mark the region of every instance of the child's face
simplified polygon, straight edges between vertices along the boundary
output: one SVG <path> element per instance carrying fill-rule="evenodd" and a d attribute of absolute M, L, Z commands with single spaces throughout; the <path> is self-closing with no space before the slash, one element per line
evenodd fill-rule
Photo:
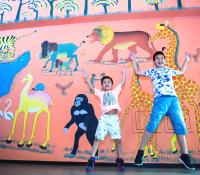
<path fill-rule="evenodd" d="M 160 68 L 164 67 L 165 63 L 165 59 L 163 55 L 159 54 L 161 55 L 156 55 L 154 62 L 156 67 L 159 68 Z"/>
<path fill-rule="evenodd" d="M 107 91 L 112 89 L 112 85 L 113 85 L 111 80 L 107 78 L 105 79 L 104 79 L 102 83 L 102 87 L 104 91 Z"/>

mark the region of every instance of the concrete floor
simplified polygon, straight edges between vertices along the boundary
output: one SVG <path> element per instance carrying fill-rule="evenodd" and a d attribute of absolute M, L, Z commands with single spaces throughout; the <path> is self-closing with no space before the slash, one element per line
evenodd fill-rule
<path fill-rule="evenodd" d="M 0 163 L 0 175 L 184 175 L 191 175 L 200 175 L 200 169 L 196 169 L 195 171 L 190 171 L 184 168 L 142 168 L 126 167 L 126 171 L 124 172 L 118 172 L 116 168 L 117 167 L 103 166 L 96 166 L 94 172 L 90 172 L 90 173 L 85 172 L 85 166 L 77 166 L 71 165 L 73 166 L 67 165 L 46 165 L 30 164 L 26 164 L 4 163 Z"/>

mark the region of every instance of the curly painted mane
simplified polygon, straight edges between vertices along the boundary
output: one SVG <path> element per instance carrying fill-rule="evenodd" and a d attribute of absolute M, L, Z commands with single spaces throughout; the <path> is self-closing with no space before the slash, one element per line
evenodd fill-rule
<path fill-rule="evenodd" d="M 104 45 L 106 45 L 111 42 L 114 36 L 114 33 L 111 27 L 106 26 L 102 25 L 103 26 L 99 26 L 94 29 L 95 33 L 96 31 L 100 39 L 100 43 Z"/>

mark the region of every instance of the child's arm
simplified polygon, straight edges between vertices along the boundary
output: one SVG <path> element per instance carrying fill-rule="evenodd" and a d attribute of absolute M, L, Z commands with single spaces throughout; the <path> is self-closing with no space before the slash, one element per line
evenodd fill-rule
<path fill-rule="evenodd" d="M 178 71 L 177 75 L 184 75 L 185 72 L 187 68 L 187 66 L 190 60 L 190 57 L 188 53 L 185 53 L 185 59 L 181 68 L 180 71 Z"/>
<path fill-rule="evenodd" d="M 133 65 L 134 70 L 137 75 L 141 76 L 145 76 L 145 72 L 144 71 L 140 71 L 138 65 L 136 58 L 136 54 L 134 53 L 132 53 L 131 56 L 131 58 Z"/>
<path fill-rule="evenodd" d="M 90 80 L 88 78 L 88 74 L 85 70 L 81 70 L 83 76 L 90 90 L 94 93 L 94 89 L 93 85 L 92 85 Z"/>
<path fill-rule="evenodd" d="M 124 65 L 122 68 L 122 74 L 121 87 L 123 87 L 125 83 L 126 79 L 126 69 Z"/>

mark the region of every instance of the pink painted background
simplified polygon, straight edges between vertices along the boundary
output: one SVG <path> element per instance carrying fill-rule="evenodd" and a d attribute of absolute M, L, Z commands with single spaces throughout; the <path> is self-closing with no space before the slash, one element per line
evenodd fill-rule
<path fill-rule="evenodd" d="M 37 33 L 26 38 L 16 41 L 16 57 L 25 51 L 30 49 L 31 55 L 31 60 L 28 66 L 21 72 L 17 75 L 12 86 L 10 93 L 4 97 L 0 98 L 0 108 L 2 111 L 5 107 L 5 99 L 12 98 L 12 105 L 9 110 L 13 112 L 18 108 L 20 93 L 24 86 L 21 81 L 27 73 L 32 73 L 34 77 L 32 87 L 39 82 L 43 82 L 46 87 L 46 91 L 52 97 L 53 103 L 50 109 L 51 114 L 50 137 L 49 147 L 47 148 L 52 152 L 44 151 L 39 152 L 26 149 L 21 149 L 17 147 L 16 143 L 12 143 L 11 148 L 3 142 L 8 137 L 12 124 L 12 120 L 8 121 L 3 118 L 0 121 L 0 134 L 1 140 L 0 155 L 0 159 L 7 160 L 69 161 L 78 162 L 85 161 L 90 156 L 86 151 L 91 151 L 91 147 L 84 135 L 80 140 L 79 147 L 80 152 L 78 152 L 76 158 L 71 159 L 64 156 L 71 152 L 65 149 L 69 149 L 73 147 L 74 135 L 77 128 L 74 124 L 65 135 L 63 131 L 64 126 L 71 119 L 70 110 L 74 102 L 74 99 L 77 94 L 84 93 L 88 91 L 87 85 L 85 84 L 80 72 L 73 72 L 73 76 L 60 76 L 53 74 L 46 75 L 42 74 L 41 69 L 45 61 L 38 58 L 41 43 L 45 40 L 60 43 L 74 43 L 78 46 L 81 40 L 86 40 L 86 44 L 78 50 L 78 54 L 80 67 L 86 69 L 90 75 L 95 72 L 98 76 L 103 72 L 113 77 L 115 86 L 120 82 L 122 65 L 118 64 L 114 65 L 88 64 L 87 61 L 95 58 L 103 46 L 98 43 L 88 43 L 86 36 L 96 27 L 100 25 L 107 25 L 113 28 L 114 31 L 129 31 L 140 30 L 148 32 L 153 36 L 157 31 L 155 26 L 157 22 L 163 23 L 165 20 L 169 20 L 169 25 L 178 33 L 180 40 L 180 44 L 178 60 L 180 66 L 183 62 L 185 51 L 195 53 L 200 44 L 199 26 L 200 22 L 199 14 L 192 16 L 175 17 L 161 16 L 145 19 L 145 12 L 144 18 L 136 19 L 128 17 L 122 20 L 112 20 L 112 15 L 105 20 L 103 15 L 101 20 L 95 23 L 95 18 L 88 22 L 86 17 L 80 24 L 78 20 L 72 24 L 67 23 L 62 25 L 33 27 L 27 25 L 26 28 L 7 30 L 1 32 L 0 36 L 5 36 L 10 35 L 19 36 L 37 30 Z M 129 114 L 122 131 L 122 138 L 123 152 L 126 162 L 132 162 L 138 148 L 138 132 L 136 129 L 136 119 L 137 109 L 135 109 Z M 170 150 L 170 140 L 174 132 L 168 127 L 166 118 L 161 124 L 158 131 L 158 158 L 155 160 L 148 155 L 146 162 L 173 163 L 177 163 L 178 153 L 172 154 Z M 189 134 L 187 135 L 188 143 L 188 148 L 197 164 L 200 160 L 200 149 L 199 138 L 197 134 L 196 121 L 194 117 L 194 110 L 190 107 L 191 116 L 186 122 L 189 129 Z M 131 80 L 133 72 L 132 68 L 127 68 L 126 84 L 121 93 L 119 100 L 122 110 L 120 114 L 121 118 L 124 114 L 124 111 L 130 101 L 130 96 Z M 105 141 L 100 146 L 100 151 L 99 156 L 102 162 L 112 162 L 115 157 L 115 153 L 110 153 L 112 143 L 108 136 Z M 46 132 L 46 116 L 42 114 L 39 118 L 36 128 L 35 137 L 33 140 L 34 144 L 39 144 L 44 140 Z M 200 68 L 200 57 L 198 62 L 191 61 L 185 74 L 185 77 L 200 84 Z M 59 90 L 55 87 L 55 83 L 65 84 L 71 81 L 75 82 L 67 91 L 67 96 L 62 96 Z M 100 108 L 98 99 L 93 95 L 87 94 L 89 101 L 93 106 L 97 117 L 100 117 Z M 13 139 L 17 141 L 21 138 L 22 130 L 23 115 L 20 115 L 17 122 L 15 135 Z M 143 78 L 141 82 L 142 89 L 148 92 L 152 92 L 151 83 L 149 79 Z M 26 138 L 29 138 L 32 127 L 34 115 L 29 114 L 27 122 Z M 156 49 L 160 50 L 163 46 L 167 45 L 166 40 L 154 42 Z M 128 52 L 124 50 L 119 51 L 120 58 L 124 58 L 128 56 Z M 138 48 L 138 56 L 147 56 L 147 53 Z M 111 50 L 105 55 L 104 60 L 111 60 Z M 145 69 L 152 67 L 153 63 L 147 63 L 140 68 Z M 100 84 L 98 80 L 95 84 L 100 89 Z M 187 5 L 186 1 L 182 1 L 184 5 Z M 169 5 L 174 5 L 173 0 Z M 193 1 L 194 5 L 199 1 Z M 139 8 L 141 3 L 137 3 Z M 38 149 L 36 145 L 33 147 Z"/>
<path fill-rule="evenodd" d="M 31 0 L 4 0 L 0 3 L 6 3 L 12 7 L 12 10 L 6 11 L 5 12 L 4 16 L 3 23 L 7 23 L 15 21 L 15 20 L 20 2 L 20 1 L 24 4 L 21 8 L 19 21 L 22 21 L 27 20 L 27 21 L 36 19 L 35 18 L 35 13 L 28 7 Z M 139 12 L 150 11 L 155 11 L 155 7 L 153 5 L 149 5 L 144 1 L 146 0 L 131 0 L 131 11 L 135 13 Z M 124 14 L 128 12 L 128 0 L 119 0 L 118 3 L 112 6 L 107 6 L 108 14 Z M 85 15 L 85 16 L 98 15 L 104 14 L 104 10 L 102 5 L 96 6 L 97 5 L 92 5 L 93 0 L 88 0 L 87 15 Z M 42 19 L 48 19 L 50 14 L 50 6 L 47 0 L 39 0 L 39 2 L 44 2 L 47 4 L 38 7 L 39 12 L 38 14 L 39 20 Z M 178 1 L 176 0 L 166 0 L 162 2 L 161 4 L 159 0 L 159 10 L 176 10 L 178 7 Z M 75 16 L 84 16 L 84 10 L 85 8 L 84 4 L 86 0 L 75 0 L 76 5 L 77 3 L 78 9 L 70 11 L 70 17 Z M 199 8 L 200 4 L 199 0 L 181 0 L 182 4 L 182 9 L 190 9 Z M 60 12 L 57 8 L 56 10 L 55 4 L 62 1 L 63 0 L 53 0 L 54 2 L 54 7 L 53 18 L 65 18 L 65 12 L 64 10 Z M 113 0 L 107 0 L 107 2 L 113 2 Z M 2 13 L 0 10 L 0 14 Z"/>

